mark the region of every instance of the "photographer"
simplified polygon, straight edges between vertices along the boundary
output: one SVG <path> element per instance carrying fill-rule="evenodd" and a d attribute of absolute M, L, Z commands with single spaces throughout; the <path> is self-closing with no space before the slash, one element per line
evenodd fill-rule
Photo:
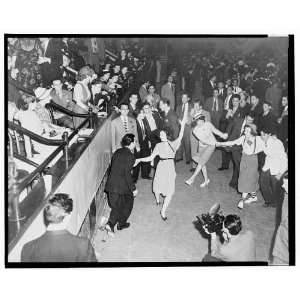
<path fill-rule="evenodd" d="M 229 262 L 240 261 L 255 261 L 255 242 L 253 233 L 250 231 L 241 232 L 242 228 L 242 224 L 239 216 L 235 215 L 227 215 L 224 220 L 222 224 L 222 228 L 220 232 L 224 241 L 225 242 L 221 243 L 218 236 L 216 232 L 212 232 L 207 228 L 207 224 L 203 226 L 204 231 L 211 236 L 211 248 L 209 252 L 203 259 L 204 262 L 219 261 L 225 261 Z"/>

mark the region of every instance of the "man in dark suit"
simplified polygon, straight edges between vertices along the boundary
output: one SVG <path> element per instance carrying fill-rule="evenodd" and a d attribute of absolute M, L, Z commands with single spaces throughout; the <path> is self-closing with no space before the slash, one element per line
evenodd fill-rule
<path fill-rule="evenodd" d="M 209 81 L 204 82 L 203 87 L 203 94 L 205 98 L 205 100 L 210 97 L 213 93 L 213 92 L 216 87 L 216 77 L 215 75 L 211 75 Z"/>
<path fill-rule="evenodd" d="M 184 129 L 184 132 L 181 144 L 179 148 L 176 153 L 176 161 L 184 160 L 183 159 L 183 152 L 185 152 L 185 154 L 186 164 L 190 164 L 191 160 L 192 162 L 191 153 L 191 119 L 188 119 Z M 182 96 L 182 105 L 178 105 L 176 112 L 179 119 L 180 120 L 184 119 L 183 118 L 185 105 L 187 102 L 188 108 L 188 112 L 190 115 L 191 107 L 190 102 L 189 104 L 190 99 L 187 93 L 183 93 Z"/>
<path fill-rule="evenodd" d="M 277 119 L 275 115 L 273 114 L 272 109 L 272 104 L 266 101 L 263 104 L 263 113 L 259 119 L 258 130 L 259 134 L 262 131 L 267 130 L 265 129 L 272 131 L 270 132 L 275 132 L 276 136 L 277 135 L 278 127 Z"/>
<path fill-rule="evenodd" d="M 209 111 L 211 116 L 211 121 L 214 126 L 219 130 L 220 122 L 223 112 L 223 103 L 221 99 L 220 97 L 219 99 L 219 94 L 218 89 L 214 89 L 213 92 L 213 97 L 208 98 L 205 103 L 205 110 Z"/>
<path fill-rule="evenodd" d="M 136 119 L 139 112 L 139 108 L 138 101 L 139 100 L 137 94 L 132 94 L 129 99 L 129 103 L 128 108 L 129 109 L 128 116 L 132 118 Z"/>
<path fill-rule="evenodd" d="M 137 123 L 137 129 L 138 139 L 140 146 L 140 152 L 137 152 L 135 156 L 136 158 L 140 158 L 149 156 L 151 153 L 151 144 L 148 135 L 146 134 L 146 130 L 144 122 L 145 116 L 144 111 L 140 110 L 139 114 L 138 112 L 136 123 Z M 150 162 L 143 162 L 134 167 L 133 170 L 133 176 L 134 180 L 138 178 L 140 169 L 141 169 L 141 177 L 144 179 L 153 179 L 150 177 L 151 167 Z"/>
<path fill-rule="evenodd" d="M 131 225 L 127 221 L 131 213 L 133 206 L 134 198 L 137 194 L 137 192 L 131 172 L 135 162 L 135 157 L 133 153 L 136 145 L 135 142 L 135 136 L 130 133 L 123 136 L 121 143 L 122 147 L 115 152 L 112 158 L 110 172 L 106 183 L 105 190 L 108 195 L 108 203 L 111 209 L 110 216 L 105 228 L 109 234 L 114 234 L 114 227 L 117 223 L 117 229 L 121 230 L 129 227 Z"/>
<path fill-rule="evenodd" d="M 163 128 L 169 128 L 171 137 L 171 140 L 175 140 L 178 137 L 180 129 L 180 125 L 177 114 L 175 112 L 170 106 L 170 102 L 168 99 L 162 98 L 161 99 L 159 105 L 161 112 L 162 110 Z"/>
<path fill-rule="evenodd" d="M 48 230 L 40 237 L 24 245 L 21 254 L 21 261 L 24 262 L 95 262 L 96 258 L 94 250 L 88 239 L 78 237 L 66 230 L 70 215 L 73 209 L 73 200 L 66 194 L 59 193 L 54 195 L 44 209 L 44 220 Z"/>
<path fill-rule="evenodd" d="M 224 102 L 227 96 L 226 90 L 224 86 L 224 83 L 220 81 L 219 83 L 218 81 L 218 88 L 219 96 L 222 100 L 224 104 Z"/>

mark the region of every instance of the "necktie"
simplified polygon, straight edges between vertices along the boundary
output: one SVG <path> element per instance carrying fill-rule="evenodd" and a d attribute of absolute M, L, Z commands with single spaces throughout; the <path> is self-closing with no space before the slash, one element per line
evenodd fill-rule
<path fill-rule="evenodd" d="M 128 125 L 127 118 L 124 118 L 123 121 L 124 128 L 126 133 L 128 132 Z"/>
<path fill-rule="evenodd" d="M 215 109 L 215 99 L 214 97 L 213 102 L 212 111 L 216 110 Z"/>
<path fill-rule="evenodd" d="M 145 138 L 145 131 L 144 126 L 142 121 L 140 121 L 140 125 L 142 133 L 143 141 Z"/>

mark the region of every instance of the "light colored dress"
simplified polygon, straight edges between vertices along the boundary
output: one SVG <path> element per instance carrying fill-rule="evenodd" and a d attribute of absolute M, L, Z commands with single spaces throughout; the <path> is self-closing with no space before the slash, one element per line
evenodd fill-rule
<path fill-rule="evenodd" d="M 153 182 L 153 192 L 157 194 L 158 193 L 164 195 L 164 196 L 169 195 L 173 195 L 175 191 L 175 184 L 176 174 L 174 161 L 176 150 L 179 146 L 179 143 L 176 139 L 175 141 L 159 142 L 155 147 L 153 151 L 153 155 L 158 155 L 160 159 L 157 166 Z"/>
<path fill-rule="evenodd" d="M 201 127 L 196 126 L 193 131 L 193 135 L 199 140 L 198 150 L 196 154 L 192 157 L 193 161 L 202 166 L 204 166 L 210 158 L 215 149 L 215 146 L 216 140 L 213 134 L 214 130 L 215 132 L 215 127 L 209 122 L 205 122 L 203 126 Z"/>

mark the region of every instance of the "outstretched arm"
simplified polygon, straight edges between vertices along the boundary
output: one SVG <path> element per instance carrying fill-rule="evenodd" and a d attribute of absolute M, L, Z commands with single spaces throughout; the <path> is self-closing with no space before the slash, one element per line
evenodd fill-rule
<path fill-rule="evenodd" d="M 151 155 L 147 157 L 136 159 L 134 166 L 138 165 L 141 162 L 150 162 L 159 154 L 158 151 L 158 145 L 156 145 Z"/>
<path fill-rule="evenodd" d="M 224 146 L 224 147 L 226 146 L 241 145 L 243 141 L 243 139 L 246 137 L 242 136 L 237 139 L 232 141 L 222 142 L 218 142 L 217 141 L 216 146 Z"/>
<path fill-rule="evenodd" d="M 215 127 L 211 122 L 211 124 L 212 132 L 217 135 L 223 139 L 227 139 L 228 138 L 228 134 L 226 133 L 224 133 L 220 131 L 216 128 Z"/>

